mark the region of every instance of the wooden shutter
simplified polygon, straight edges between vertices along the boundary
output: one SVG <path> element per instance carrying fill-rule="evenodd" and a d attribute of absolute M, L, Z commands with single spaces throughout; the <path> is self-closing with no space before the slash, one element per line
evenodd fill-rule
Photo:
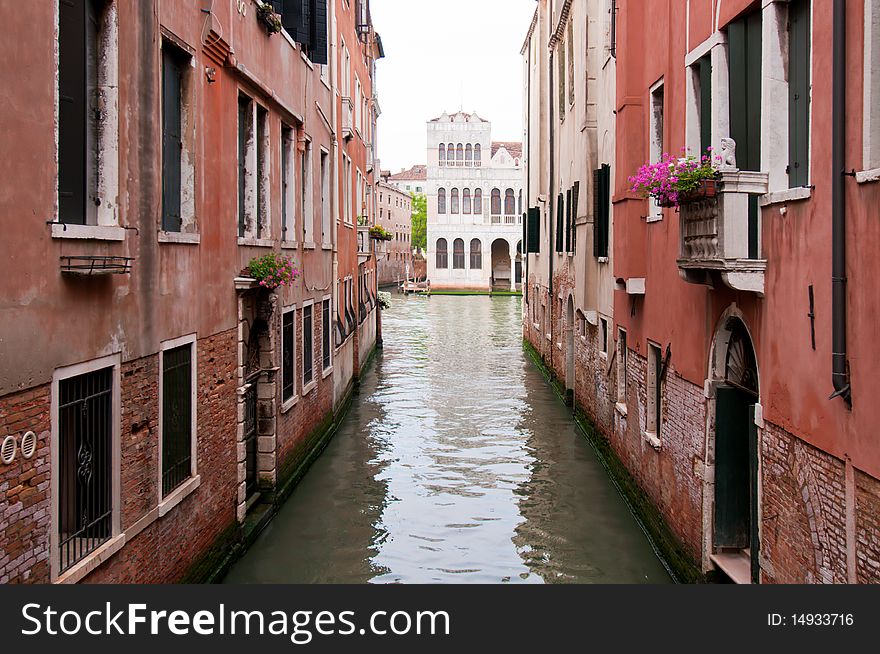
<path fill-rule="evenodd" d="M 711 130 L 712 124 L 712 74 L 711 55 L 706 55 L 699 60 L 698 65 L 700 88 L 700 126 L 701 152 L 705 153 L 712 143 L 712 134 Z"/>
<path fill-rule="evenodd" d="M 305 22 L 307 18 L 307 10 L 310 0 L 283 0 L 282 20 L 282 24 L 284 28 L 293 39 L 303 45 L 308 45 L 309 37 L 308 22 Z"/>
<path fill-rule="evenodd" d="M 59 138 L 58 169 L 59 203 L 59 218 L 61 222 L 71 224 L 84 224 L 86 215 L 87 127 L 87 89 L 86 0 L 62 0 L 59 4 Z"/>
<path fill-rule="evenodd" d="M 541 218 L 540 209 L 536 207 L 531 207 L 528 211 L 527 253 L 540 253 L 540 222 Z"/>
<path fill-rule="evenodd" d="M 609 257 L 610 187 L 610 167 L 604 163 L 601 168 L 594 171 L 593 182 L 594 210 L 594 256 L 598 258 Z"/>
<path fill-rule="evenodd" d="M 730 24 L 728 29 L 730 89 L 730 110 L 731 136 L 736 143 L 736 154 L 737 166 L 742 170 L 756 171 L 760 169 L 761 145 L 761 53 L 762 49 L 761 18 L 760 12 L 754 12 Z"/>
<path fill-rule="evenodd" d="M 715 447 L 715 520 L 714 543 L 716 547 L 744 548 L 749 546 L 751 509 L 750 505 L 749 424 L 749 405 L 753 402 L 752 395 L 732 386 L 722 385 L 716 389 Z"/>
<path fill-rule="evenodd" d="M 310 58 L 313 63 L 324 65 L 328 65 L 328 32 L 327 9 L 327 0 L 312 0 L 313 4 L 311 11 L 312 23 L 312 42 L 310 54 Z"/>
<path fill-rule="evenodd" d="M 571 252 L 571 189 L 568 189 L 565 194 L 565 252 Z"/>
<path fill-rule="evenodd" d="M 576 252 L 577 232 L 577 223 L 579 203 L 579 181 L 575 181 L 572 191 L 572 215 L 571 238 L 571 247 L 570 252 L 575 253 Z"/>
<path fill-rule="evenodd" d="M 811 33 L 809 0 L 793 0 L 789 5 L 789 169 L 789 187 L 806 186 L 809 182 L 809 163 L 810 69 L 810 43 Z"/>
<path fill-rule="evenodd" d="M 181 98 L 181 68 L 175 54 L 166 46 L 163 50 L 162 89 L 163 115 L 163 165 L 162 170 L 163 196 L 162 230 L 169 232 L 180 232 L 182 227 L 181 208 L 181 165 L 182 143 Z"/>
<path fill-rule="evenodd" d="M 557 253 L 563 252 L 564 236 L 563 230 L 564 226 L 564 197 L 562 193 L 560 193 L 557 198 L 556 219 L 556 226 L 555 249 Z"/>

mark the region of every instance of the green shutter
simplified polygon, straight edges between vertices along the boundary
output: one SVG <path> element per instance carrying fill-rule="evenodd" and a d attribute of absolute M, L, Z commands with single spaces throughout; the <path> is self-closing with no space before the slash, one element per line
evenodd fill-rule
<path fill-rule="evenodd" d="M 809 139 L 810 101 L 810 43 L 811 33 L 809 0 L 792 0 L 789 4 L 789 137 L 789 187 L 806 186 L 809 182 Z"/>
<path fill-rule="evenodd" d="M 572 207 L 571 247 L 570 251 L 575 254 L 576 250 L 577 238 L 577 222 L 579 202 L 579 181 L 575 181 L 572 191 L 572 199 L 571 203 Z"/>
<path fill-rule="evenodd" d="M 540 253 L 540 222 L 541 218 L 540 209 L 536 207 L 533 207 L 528 209 L 528 226 L 527 249 L 527 253 Z"/>
<path fill-rule="evenodd" d="M 59 66 L 58 77 L 59 91 L 58 108 L 59 112 L 58 175 L 59 220 L 67 224 L 82 224 L 86 223 L 87 139 L 87 44 L 86 40 L 87 28 L 86 3 L 82 0 L 59 3 L 59 26 L 58 30 L 59 54 Z"/>
<path fill-rule="evenodd" d="M 699 60 L 698 64 L 699 70 L 700 92 L 700 121 L 701 153 L 705 153 L 712 143 L 712 134 L 711 130 L 712 122 L 712 75 L 711 55 L 706 55 Z"/>
<path fill-rule="evenodd" d="M 572 227 L 572 192 L 570 189 L 566 192 L 565 239 L 565 252 L 572 252 L 572 241 L 571 237 Z"/>
<path fill-rule="evenodd" d="M 728 25 L 730 92 L 730 107 L 731 137 L 736 143 L 736 154 L 737 166 L 742 170 L 756 171 L 760 169 L 761 161 L 761 55 L 762 41 L 760 12 L 755 12 Z"/>
<path fill-rule="evenodd" d="M 182 142 L 181 97 L 181 68 L 175 55 L 167 46 L 163 49 L 162 88 L 163 116 L 163 155 L 162 165 L 163 197 L 162 230 L 169 232 L 180 232 L 182 227 L 181 208 L 181 166 Z"/>
<path fill-rule="evenodd" d="M 750 405 L 754 400 L 749 393 L 728 385 L 721 385 L 716 390 L 715 441 L 715 517 L 714 542 L 715 547 L 744 548 L 749 547 L 751 514 L 750 500 L 751 494 L 750 484 L 749 445 L 750 431 L 748 422 Z"/>
<path fill-rule="evenodd" d="M 594 171 L 593 178 L 594 218 L 594 256 L 598 258 L 604 258 L 609 256 L 610 204 L 610 166 L 603 164 L 601 168 Z"/>
<path fill-rule="evenodd" d="M 564 228 L 564 197 L 562 193 L 559 193 L 557 200 L 556 219 L 555 249 L 557 253 L 563 252 L 564 238 L 563 230 Z"/>

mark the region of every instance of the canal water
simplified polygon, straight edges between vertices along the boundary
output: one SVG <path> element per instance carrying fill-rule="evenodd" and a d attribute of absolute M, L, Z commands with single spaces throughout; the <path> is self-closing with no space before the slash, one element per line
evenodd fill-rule
<path fill-rule="evenodd" d="M 520 297 L 407 297 L 394 295 L 392 308 L 383 313 L 384 348 L 362 379 L 360 391 L 337 434 L 269 526 L 227 576 L 226 583 L 667 583 L 671 580 L 643 532 L 561 401 L 522 350 Z"/>

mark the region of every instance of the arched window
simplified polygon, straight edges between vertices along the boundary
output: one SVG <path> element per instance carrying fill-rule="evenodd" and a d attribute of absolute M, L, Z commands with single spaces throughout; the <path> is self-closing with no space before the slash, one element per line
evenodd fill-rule
<path fill-rule="evenodd" d="M 454 187 L 451 191 L 451 214 L 459 214 L 459 189 Z"/>
<path fill-rule="evenodd" d="M 462 213 L 467 215 L 471 214 L 472 210 L 471 197 L 471 193 L 470 189 L 465 188 L 462 193 Z"/>
<path fill-rule="evenodd" d="M 481 166 L 481 145 L 477 143 L 474 147 L 474 166 Z"/>
<path fill-rule="evenodd" d="M 446 191 L 444 188 L 440 188 L 438 192 L 438 214 L 446 214 Z"/>
<path fill-rule="evenodd" d="M 483 211 L 482 206 L 482 189 L 478 188 L 474 190 L 473 203 L 473 213 L 478 215 L 482 215 Z"/>
<path fill-rule="evenodd" d="M 439 166 L 445 166 L 446 152 L 445 144 L 441 143 L 439 146 Z"/>
<path fill-rule="evenodd" d="M 456 151 L 456 159 L 459 166 L 463 165 L 464 157 L 464 147 L 462 143 L 458 143 Z"/>
<path fill-rule="evenodd" d="M 471 144 L 467 144 L 465 151 L 465 166 L 472 166 L 473 158 L 473 149 Z"/>
<path fill-rule="evenodd" d="M 439 238 L 436 244 L 436 269 L 448 269 L 448 260 L 447 241 L 443 238 Z"/>
<path fill-rule="evenodd" d="M 464 241 L 460 239 L 455 239 L 453 249 L 453 269 L 465 269 L 465 264 Z"/>
<path fill-rule="evenodd" d="M 513 189 L 507 189 L 505 193 L 505 208 L 504 206 L 505 215 L 511 216 L 516 214 L 516 206 L 515 195 Z"/>
<path fill-rule="evenodd" d="M 518 199 L 518 213 L 521 214 L 523 213 L 523 193 L 522 189 L 519 190 Z"/>
<path fill-rule="evenodd" d="M 451 166 L 455 166 L 455 144 L 449 143 L 447 146 L 447 165 Z"/>
<path fill-rule="evenodd" d="M 501 193 L 499 189 L 496 188 L 491 191 L 491 214 L 494 216 L 501 215 Z"/>
<path fill-rule="evenodd" d="M 470 268 L 476 270 L 482 269 L 482 254 L 481 243 L 479 239 L 472 239 L 470 246 Z"/>

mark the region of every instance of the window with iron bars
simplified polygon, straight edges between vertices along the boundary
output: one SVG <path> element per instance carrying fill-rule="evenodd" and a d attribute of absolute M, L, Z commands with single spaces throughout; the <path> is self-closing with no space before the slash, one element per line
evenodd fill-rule
<path fill-rule="evenodd" d="M 192 343 L 162 352 L 162 355 L 162 477 L 162 488 L 163 496 L 167 496 L 192 475 L 192 413 L 193 409 L 192 394 Z"/>

